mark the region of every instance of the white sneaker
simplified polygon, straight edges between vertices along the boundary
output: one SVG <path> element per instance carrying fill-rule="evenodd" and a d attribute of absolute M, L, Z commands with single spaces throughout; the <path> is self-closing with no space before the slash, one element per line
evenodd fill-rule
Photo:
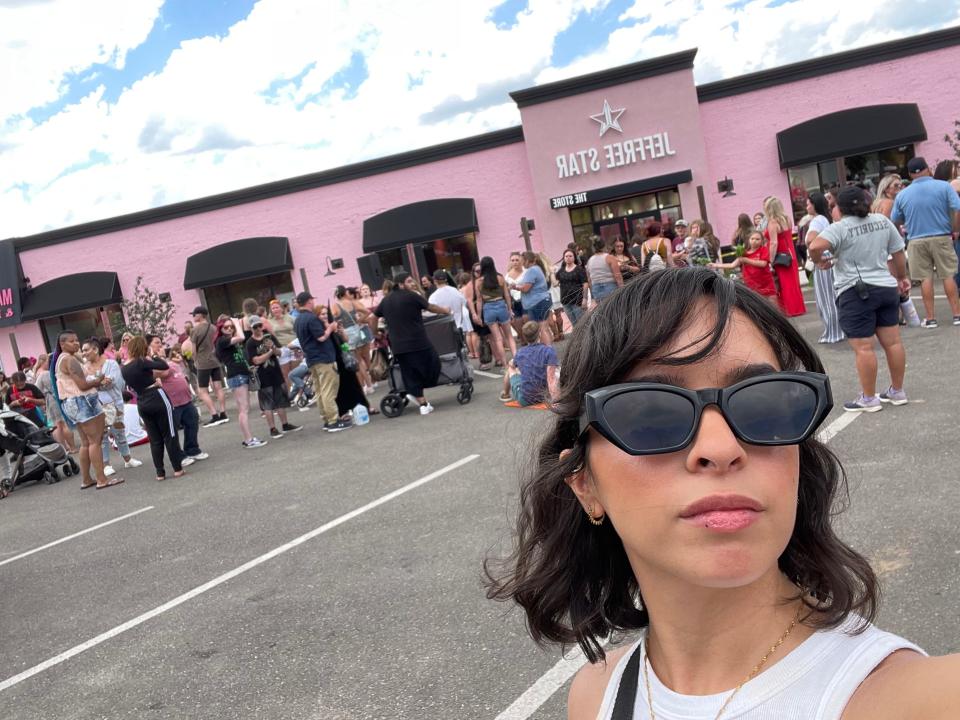
<path fill-rule="evenodd" d="M 433 406 L 428 403 L 420 406 L 419 411 L 420 409 L 420 414 L 424 416 L 429 414 L 433 412 L 434 410 Z"/>
<path fill-rule="evenodd" d="M 254 437 L 249 441 L 243 441 L 242 446 L 247 449 L 251 449 L 258 448 L 265 446 L 267 442 Z"/>
<path fill-rule="evenodd" d="M 131 457 L 132 458 L 124 463 L 124 468 L 134 468 L 142 466 L 142 461 Z"/>
<path fill-rule="evenodd" d="M 189 456 L 184 458 L 181 462 L 181 466 L 183 467 L 187 467 L 195 463 L 195 459 Z"/>
<path fill-rule="evenodd" d="M 206 452 L 202 452 L 198 454 L 193 456 L 187 456 L 190 458 L 196 461 L 203 460 L 207 459 L 209 456 Z"/>
<path fill-rule="evenodd" d="M 104 468 L 104 476 L 109 477 L 115 474 L 115 469 L 110 465 L 105 465 Z"/>

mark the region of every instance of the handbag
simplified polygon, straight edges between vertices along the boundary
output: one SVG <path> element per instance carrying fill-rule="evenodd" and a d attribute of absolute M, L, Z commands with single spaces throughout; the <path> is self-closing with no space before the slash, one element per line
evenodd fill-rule
<path fill-rule="evenodd" d="M 376 382 L 378 382 L 386 378 L 388 373 L 388 364 L 384 353 L 380 351 L 376 351 L 370 366 L 369 371 L 372 379 Z"/>
<path fill-rule="evenodd" d="M 789 253 L 783 252 L 778 252 L 774 257 L 772 264 L 776 267 L 792 267 L 792 257 Z"/>
<path fill-rule="evenodd" d="M 356 372 L 359 368 L 359 362 L 352 352 L 341 349 L 342 362 L 344 369 L 348 372 Z"/>

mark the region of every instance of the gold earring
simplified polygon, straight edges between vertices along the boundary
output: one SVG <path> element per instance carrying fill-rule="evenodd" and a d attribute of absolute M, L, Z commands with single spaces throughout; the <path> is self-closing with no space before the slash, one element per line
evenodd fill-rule
<path fill-rule="evenodd" d="M 592 504 L 587 512 L 590 523 L 596 526 L 602 525 L 605 519 L 605 515 L 601 515 L 599 518 L 595 518 L 593 514 L 593 508 Z"/>

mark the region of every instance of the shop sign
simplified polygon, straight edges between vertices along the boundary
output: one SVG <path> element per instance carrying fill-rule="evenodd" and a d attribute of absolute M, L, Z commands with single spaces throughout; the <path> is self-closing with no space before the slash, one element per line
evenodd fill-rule
<path fill-rule="evenodd" d="M 586 191 L 578 192 L 551 198 L 551 206 L 553 210 L 584 204 L 589 202 L 589 193 Z"/>
<path fill-rule="evenodd" d="M 629 138 L 597 147 L 589 147 L 570 152 L 558 154 L 555 159 L 559 179 L 596 173 L 604 169 L 611 169 L 665 157 L 676 155 L 676 150 L 671 147 L 668 131 L 663 131 L 644 136 Z M 604 136 L 610 129 L 623 134 L 620 117 L 626 112 L 626 108 L 612 109 L 605 99 L 602 112 L 589 117 L 600 125 L 600 137 Z"/>
<path fill-rule="evenodd" d="M 0 241 L 0 327 L 20 324 L 20 302 L 18 264 L 13 240 L 9 239 Z"/>

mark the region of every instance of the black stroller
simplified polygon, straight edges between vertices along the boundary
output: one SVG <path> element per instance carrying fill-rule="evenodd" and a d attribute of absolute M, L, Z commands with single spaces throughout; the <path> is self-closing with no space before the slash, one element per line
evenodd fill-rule
<path fill-rule="evenodd" d="M 10 455 L 11 476 L 8 480 L 0 479 L 5 485 L 0 491 L 0 497 L 5 496 L 18 484 L 31 481 L 42 481 L 51 484 L 61 480 L 56 469 L 62 467 L 63 476 L 68 477 L 79 473 L 79 465 L 52 436 L 48 429 L 39 427 L 29 419 L 18 413 L 10 410 L 2 410 L 0 414 L 0 450 Z"/>
<path fill-rule="evenodd" d="M 473 393 L 473 367 L 468 361 L 466 344 L 462 330 L 457 327 L 452 316 L 446 315 L 425 319 L 424 323 L 427 336 L 440 358 L 441 370 L 437 383 L 430 387 L 437 387 L 447 385 L 458 385 L 457 402 L 462 405 L 469 403 Z M 381 413 L 387 418 L 400 417 L 409 402 L 403 382 L 400 368 L 395 358 L 391 358 L 388 375 L 390 391 L 380 402 Z"/>

